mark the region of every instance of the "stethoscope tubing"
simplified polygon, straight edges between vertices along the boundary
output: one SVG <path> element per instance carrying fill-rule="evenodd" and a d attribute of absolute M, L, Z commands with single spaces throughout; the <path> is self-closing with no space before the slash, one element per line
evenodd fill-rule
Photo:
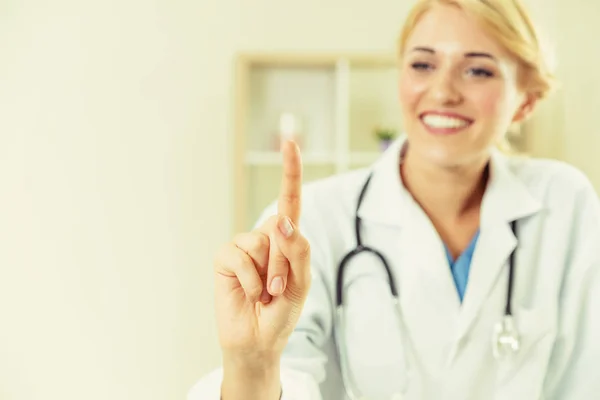
<path fill-rule="evenodd" d="M 394 303 L 398 308 L 398 317 L 401 318 L 399 308 L 399 298 L 396 283 L 390 266 L 387 260 L 383 254 L 373 248 L 363 244 L 361 233 L 361 219 L 358 215 L 358 212 L 370 183 L 373 176 L 373 171 L 368 176 L 360 191 L 356 206 L 354 223 L 355 233 L 356 247 L 348 252 L 342 259 L 339 264 L 337 272 L 336 287 L 336 316 L 340 325 L 339 330 L 344 326 L 345 322 L 343 291 L 344 274 L 347 266 L 352 258 L 362 253 L 370 253 L 376 256 L 380 261 L 385 269 L 391 294 L 394 299 Z M 515 249 L 511 252 L 508 264 L 508 278 L 505 309 L 504 308 L 503 326 L 513 326 L 512 315 L 512 302 L 515 273 Z M 342 377 L 347 395 L 352 399 L 362 399 L 353 384 L 348 386 L 354 380 L 350 378 L 350 371 L 347 370 L 346 363 L 348 362 L 346 349 L 342 344 L 342 339 L 338 337 L 338 348 L 339 348 Z M 518 238 L 517 233 L 516 221 L 511 221 L 511 228 L 515 237 Z M 516 340 L 518 340 L 518 333 L 515 332 Z M 518 350 L 518 342 L 516 347 Z"/>

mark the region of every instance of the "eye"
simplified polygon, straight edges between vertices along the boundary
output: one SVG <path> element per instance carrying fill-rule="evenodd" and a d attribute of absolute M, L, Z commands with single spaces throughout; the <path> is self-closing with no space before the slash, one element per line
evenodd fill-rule
<path fill-rule="evenodd" d="M 468 74 L 477 77 L 486 78 L 490 78 L 494 76 L 493 72 L 487 69 L 483 68 L 473 68 L 468 70 Z"/>
<path fill-rule="evenodd" d="M 415 62 L 411 64 L 411 66 L 414 70 L 421 71 L 426 71 L 433 68 L 433 67 L 431 64 L 423 62 Z"/>

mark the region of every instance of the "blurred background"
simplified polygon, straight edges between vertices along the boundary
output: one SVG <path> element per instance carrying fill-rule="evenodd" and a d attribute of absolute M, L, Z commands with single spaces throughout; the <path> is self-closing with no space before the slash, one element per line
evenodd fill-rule
<path fill-rule="evenodd" d="M 248 226 L 278 185 L 277 134 L 303 134 L 308 179 L 369 164 L 378 154 L 385 131 L 376 137 L 376 126 L 390 131 L 396 126 L 393 59 L 396 36 L 412 1 L 388 0 L 279 0 L 129 0 L 81 1 L 3 0 L 0 11 L 0 400 L 148 400 L 183 399 L 194 382 L 221 363 L 213 316 L 212 258 L 217 248 L 237 230 Z M 582 169 L 600 190 L 600 51 L 598 46 L 600 2 L 587 0 L 530 0 L 526 2 L 555 52 L 556 68 L 563 88 L 544 104 L 515 140 L 532 155 L 561 159 Z"/>

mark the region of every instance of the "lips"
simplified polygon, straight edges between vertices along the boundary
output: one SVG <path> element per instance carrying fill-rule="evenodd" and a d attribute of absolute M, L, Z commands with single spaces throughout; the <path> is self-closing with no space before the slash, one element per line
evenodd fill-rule
<path fill-rule="evenodd" d="M 421 114 L 420 119 L 424 125 L 431 133 L 438 134 L 448 134 L 457 133 L 471 125 L 473 120 L 461 115 L 453 113 L 428 112 Z"/>

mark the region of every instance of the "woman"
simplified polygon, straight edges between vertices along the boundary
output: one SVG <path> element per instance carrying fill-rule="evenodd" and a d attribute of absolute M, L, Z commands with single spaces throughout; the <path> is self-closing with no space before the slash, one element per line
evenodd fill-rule
<path fill-rule="evenodd" d="M 284 149 L 284 174 L 279 201 L 267 210 L 254 231 L 238 235 L 218 253 L 215 264 L 217 317 L 224 367 L 202 380 L 190 393 L 190 399 L 222 400 L 315 399 L 333 400 L 349 398 L 388 399 L 532 399 L 589 400 L 600 394 L 600 273 L 600 205 L 589 181 L 575 169 L 557 161 L 517 159 L 502 155 L 494 148 L 512 123 L 524 120 L 551 88 L 552 82 L 530 22 L 518 0 L 422 0 L 413 8 L 399 41 L 401 66 L 399 89 L 406 138 L 401 138 L 370 168 L 329 178 L 304 187 L 302 197 L 300 156 L 296 147 L 288 143 Z M 337 280 L 343 258 L 356 247 L 355 214 L 361 219 L 358 228 L 361 244 L 377 249 L 389 264 L 391 280 L 397 289 L 399 303 L 395 305 L 381 258 L 365 251 L 344 263 L 343 275 Z M 337 319 L 338 286 L 341 290 L 346 319 Z"/>

